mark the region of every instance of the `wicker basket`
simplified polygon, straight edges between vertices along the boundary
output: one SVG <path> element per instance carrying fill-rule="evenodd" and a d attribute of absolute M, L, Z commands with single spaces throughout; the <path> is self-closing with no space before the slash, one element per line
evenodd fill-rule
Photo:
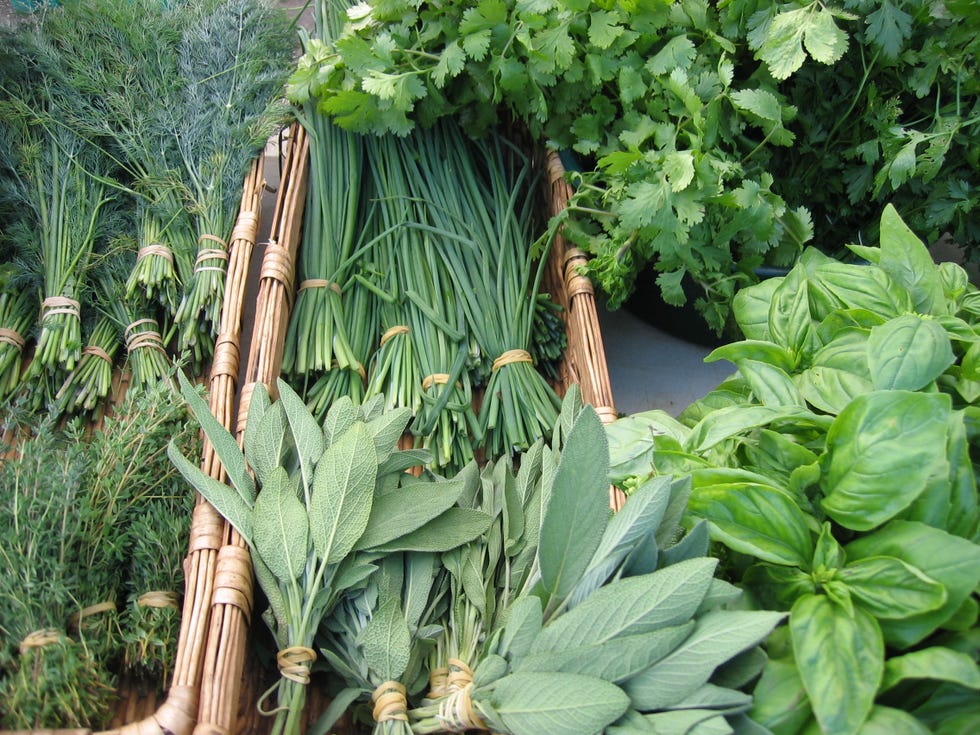
<path fill-rule="evenodd" d="M 265 731 L 271 722 L 256 713 L 255 699 L 269 682 L 260 682 L 251 657 L 246 664 L 253 599 L 252 566 L 246 546 L 234 530 L 226 526 L 222 534 L 226 544 L 217 552 L 217 564 L 204 665 L 204 674 L 195 735 L 255 734 Z M 308 179 L 309 143 L 301 126 L 295 124 L 287 134 L 282 179 L 260 272 L 254 314 L 255 319 L 240 396 L 236 431 L 241 441 L 252 390 L 261 381 L 275 397 L 275 380 L 279 376 L 289 315 L 295 295 L 295 265 L 299 246 Z M 552 249 L 544 286 L 564 309 L 569 344 L 561 369 L 560 393 L 575 382 L 580 385 L 584 401 L 593 405 L 606 423 L 616 418 L 591 282 L 578 272 L 585 254 L 570 248 L 560 235 Z M 553 214 L 566 206 L 570 192 L 559 157 L 549 156 L 548 196 Z M 311 721 L 321 709 L 322 695 L 312 686 L 306 710 Z M 610 501 L 613 508 L 620 506 L 621 498 L 611 490 Z M 344 723 L 338 723 L 337 732 L 343 731 Z"/>

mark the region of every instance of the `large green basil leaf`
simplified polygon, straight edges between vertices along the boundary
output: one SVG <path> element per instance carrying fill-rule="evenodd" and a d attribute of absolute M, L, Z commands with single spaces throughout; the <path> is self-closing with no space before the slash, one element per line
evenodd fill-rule
<path fill-rule="evenodd" d="M 921 523 L 895 520 L 883 527 L 846 545 L 845 551 L 850 561 L 882 556 L 898 558 L 943 585 L 947 593 L 946 603 L 938 609 L 900 620 L 881 620 L 882 630 L 889 645 L 899 648 L 906 648 L 918 643 L 952 617 L 980 582 L 980 546 L 968 540 Z"/>
<path fill-rule="evenodd" d="M 937 609 L 946 603 L 947 594 L 943 585 L 930 578 L 917 569 L 893 557 L 869 557 L 851 562 L 837 572 L 836 578 L 844 582 L 852 596 L 866 610 L 879 619 L 900 619 Z"/>
<path fill-rule="evenodd" d="M 816 587 L 810 574 L 805 573 L 796 567 L 777 565 L 763 563 L 750 566 L 742 576 L 742 584 L 750 595 L 756 598 L 764 609 L 787 610 L 802 596 L 815 593 Z"/>
<path fill-rule="evenodd" d="M 870 381 L 871 375 L 868 365 L 868 340 L 871 330 L 850 328 L 833 333 L 831 340 L 814 352 L 810 365 L 846 370 Z"/>
<path fill-rule="evenodd" d="M 789 624 L 797 666 L 814 713 L 824 732 L 846 735 L 858 732 L 871 711 L 884 669 L 884 644 L 879 626 L 870 614 L 855 607 L 853 617 L 824 595 L 812 595 L 799 598 L 791 610 Z"/>
<path fill-rule="evenodd" d="M 624 713 L 629 705 L 629 699 L 620 688 L 597 677 L 566 673 L 528 673 L 513 673 L 496 681 L 487 696 L 494 720 L 498 718 L 505 730 L 513 735 L 578 735 L 600 732 Z"/>
<path fill-rule="evenodd" d="M 980 690 L 980 667 L 970 654 L 939 646 L 934 646 L 887 659 L 880 691 L 884 692 L 904 681 L 918 679 L 938 680 L 951 682 L 970 689 Z"/>
<path fill-rule="evenodd" d="M 784 617 L 783 613 L 759 611 L 732 611 L 716 610 L 707 613 L 697 620 L 695 629 L 687 639 L 670 654 L 623 685 L 636 709 L 643 710 L 664 709 L 683 701 L 707 682 L 717 667 L 734 656 L 759 644 Z"/>
<path fill-rule="evenodd" d="M 647 477 L 659 463 L 655 461 L 656 448 L 663 445 L 665 439 L 674 439 L 675 451 L 680 452 L 681 444 L 690 433 L 690 429 L 662 410 L 653 410 L 620 418 L 605 427 L 609 444 L 610 466 L 610 480 L 615 483 L 633 477 Z M 690 461 L 698 461 L 696 455 L 688 455 Z"/>
<path fill-rule="evenodd" d="M 737 405 L 726 408 L 721 408 L 706 415 L 693 429 L 686 445 L 690 450 L 698 453 L 706 451 L 723 441 L 753 429 L 769 425 L 776 421 L 788 419 L 799 419 L 806 421 L 814 417 L 811 411 L 798 406 L 780 406 L 776 407 L 766 406 Z"/>
<path fill-rule="evenodd" d="M 742 360 L 752 360 L 769 364 L 779 368 L 788 373 L 793 371 L 797 363 L 796 356 L 785 347 L 768 341 L 750 340 L 734 342 L 716 348 L 704 358 L 704 362 L 709 363 L 725 360 L 736 364 Z"/>
<path fill-rule="evenodd" d="M 753 706 L 751 712 L 752 719 L 772 732 L 779 734 L 799 733 L 812 716 L 812 711 L 796 665 L 792 658 L 786 659 L 773 658 L 768 661 L 760 679 L 753 690 Z"/>
<path fill-rule="evenodd" d="M 832 519 L 852 530 L 867 531 L 885 522 L 910 505 L 926 487 L 929 480 L 945 463 L 946 435 L 951 403 L 948 396 L 900 391 L 879 391 L 856 398 L 835 420 L 827 433 L 824 461 L 826 469 L 822 484 L 825 496 L 820 504 Z"/>
<path fill-rule="evenodd" d="M 769 330 L 769 311 L 774 293 L 779 286 L 783 278 L 771 278 L 737 291 L 732 301 L 732 312 L 742 334 L 749 340 L 769 341 L 771 337 Z"/>
<path fill-rule="evenodd" d="M 253 513 L 253 531 L 255 550 L 276 577 L 286 583 L 298 578 L 305 568 L 309 554 L 309 520 L 305 506 L 299 499 L 285 469 L 279 467 L 271 473 L 256 500 Z"/>
<path fill-rule="evenodd" d="M 824 522 L 816 543 L 811 568 L 818 573 L 842 568 L 846 562 L 846 556 L 842 548 L 834 536 L 832 530 L 832 525 L 828 522 Z"/>
<path fill-rule="evenodd" d="M 712 538 L 735 550 L 772 563 L 798 567 L 807 567 L 813 553 L 813 541 L 806 517 L 791 495 L 775 487 L 745 482 L 703 486 L 695 476 L 694 485 L 688 506 L 688 513 L 695 517 L 707 520 L 710 526 Z"/>
<path fill-rule="evenodd" d="M 798 383 L 800 393 L 806 402 L 818 410 L 836 416 L 857 398 L 872 391 L 873 387 L 871 381 L 857 374 L 853 370 L 814 364 L 800 374 Z"/>
<path fill-rule="evenodd" d="M 738 369 L 751 387 L 754 398 L 764 406 L 781 406 L 788 405 L 804 407 L 805 403 L 798 389 L 788 374 L 781 369 L 768 363 L 752 360 L 740 360 L 737 364 Z"/>
<path fill-rule="evenodd" d="M 795 357 L 796 363 L 806 351 L 810 337 L 811 319 L 806 284 L 807 280 L 804 266 L 798 263 L 781 281 L 773 292 L 769 313 L 769 332 L 771 341 L 787 349 Z"/>
<path fill-rule="evenodd" d="M 832 261 L 824 264 L 810 271 L 807 283 L 812 317 L 819 322 L 838 309 L 863 309 L 888 318 L 898 316 L 911 310 L 912 304 L 908 292 L 878 267 L 849 264 Z"/>
<path fill-rule="evenodd" d="M 967 435 L 964 412 L 956 411 L 950 418 L 947 451 L 947 458 L 950 465 L 950 487 L 948 513 L 946 519 L 945 530 L 965 538 L 977 540 L 980 527 L 980 496 L 977 491 L 977 481 L 971 456 Z"/>
<path fill-rule="evenodd" d="M 793 472 L 797 467 L 815 464 L 818 459 L 817 455 L 790 435 L 762 428 L 758 433 L 756 442 L 745 444 L 742 449 L 747 460 L 746 467 L 757 473 L 770 478 L 776 484 L 787 485 Z"/>
<path fill-rule="evenodd" d="M 889 204 L 884 208 L 880 221 L 880 256 L 877 264 L 896 282 L 904 286 L 911 296 L 914 310 L 919 313 L 939 315 L 946 312 L 945 297 L 941 276 L 933 259 L 923 242 L 902 220 L 893 205 Z"/>
<path fill-rule="evenodd" d="M 906 314 L 892 319 L 880 326 L 872 328 L 868 340 L 868 363 L 876 389 L 920 390 L 932 383 L 955 361 L 950 341 L 945 330 L 934 320 L 910 314 Z"/>
<path fill-rule="evenodd" d="M 314 471 L 310 511 L 310 530 L 315 550 L 320 558 L 330 563 L 337 563 L 351 552 L 367 526 L 373 502 L 378 463 L 373 439 L 367 432 L 363 423 L 356 423 L 338 437 L 334 437 L 329 447 L 323 454 Z"/>
<path fill-rule="evenodd" d="M 929 729 L 912 715 L 903 710 L 879 705 L 875 705 L 860 731 L 860 735 L 895 735 L 899 733 L 903 735 L 934 735 Z"/>
<path fill-rule="evenodd" d="M 552 598 L 561 599 L 568 595 L 585 572 L 602 537 L 608 518 L 608 487 L 609 453 L 605 430 L 592 406 L 585 406 L 567 436 L 540 529 L 538 556 L 541 579 L 545 589 Z"/>

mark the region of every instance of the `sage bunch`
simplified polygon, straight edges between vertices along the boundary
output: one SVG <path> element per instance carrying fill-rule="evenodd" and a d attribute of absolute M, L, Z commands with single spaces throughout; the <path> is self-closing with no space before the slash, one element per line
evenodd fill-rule
<path fill-rule="evenodd" d="M 738 689 L 758 675 L 766 661 L 758 646 L 780 620 L 783 614 L 738 610 L 738 590 L 714 576 L 717 560 L 706 557 L 709 539 L 704 523 L 682 537 L 679 525 L 691 483 L 662 477 L 639 488 L 616 515 L 608 511 L 608 450 L 601 421 L 591 408 L 578 406 L 574 390 L 556 427 L 556 451 L 539 445 L 524 457 L 515 476 L 504 459 L 483 473 L 483 490 L 496 508 L 493 526 L 474 544 L 443 554 L 444 565 L 457 580 L 450 586 L 451 606 L 474 613 L 465 620 L 451 618 L 445 629 L 470 631 L 447 647 L 477 652 L 469 661 L 450 662 L 446 688 L 409 713 L 416 734 L 475 729 L 506 733 L 653 733 L 687 728 L 700 721 L 720 727 L 744 721 L 752 697 Z"/>
<path fill-rule="evenodd" d="M 277 659 L 282 677 L 259 701 L 260 711 L 274 692 L 277 698 L 273 733 L 298 733 L 312 666 L 317 658 L 313 639 L 322 620 L 334 610 L 345 592 L 363 587 L 383 553 L 406 550 L 443 551 L 466 542 L 485 531 L 491 520 L 486 514 L 454 507 L 470 480 L 464 475 L 454 479 L 418 478 L 403 471 L 425 460 L 418 451 L 396 451 L 396 444 L 411 417 L 407 409 L 383 412 L 381 398 L 356 406 L 347 397 L 332 404 L 321 426 L 299 395 L 282 380 L 276 381 L 280 399 L 273 403 L 264 387 L 257 386 L 251 399 L 242 449 L 212 415 L 203 399 L 181 378 L 183 394 L 227 472 L 232 489 L 206 475 L 174 446 L 168 454 L 181 473 L 236 529 L 250 548 L 256 576 L 270 604 L 264 617 L 279 647 Z"/>

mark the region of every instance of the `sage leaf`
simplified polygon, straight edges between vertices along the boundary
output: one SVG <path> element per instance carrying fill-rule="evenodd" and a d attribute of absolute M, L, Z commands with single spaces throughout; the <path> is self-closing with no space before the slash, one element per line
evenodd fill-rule
<path fill-rule="evenodd" d="M 580 646 L 599 644 L 619 636 L 634 635 L 681 624 L 691 619 L 709 589 L 717 563 L 717 559 L 701 558 L 679 563 L 646 575 L 621 579 L 603 586 L 578 605 L 557 618 L 540 632 L 532 645 L 531 652 L 555 651 Z"/>
<path fill-rule="evenodd" d="M 404 432 L 411 417 L 411 410 L 407 408 L 398 408 L 383 413 L 367 422 L 366 426 L 368 432 L 374 439 L 376 451 L 380 462 L 384 462 L 395 451 L 398 441 Z"/>
<path fill-rule="evenodd" d="M 860 608 L 855 608 L 851 616 L 824 595 L 810 595 L 798 599 L 791 610 L 789 625 L 795 656 L 801 679 L 808 695 L 814 714 L 824 731 L 843 734 L 858 732 L 871 710 L 884 671 L 884 644 L 880 629 L 872 616 Z"/>
<path fill-rule="evenodd" d="M 697 620 L 695 629 L 685 641 L 666 657 L 624 684 L 624 689 L 630 697 L 634 707 L 642 711 L 667 708 L 685 699 L 706 683 L 719 665 L 736 655 L 759 644 L 785 616 L 781 613 L 756 611 L 711 611 Z"/>
<path fill-rule="evenodd" d="M 429 450 L 423 449 L 410 449 L 408 450 L 401 450 L 391 453 L 379 466 L 378 473 L 379 477 L 403 472 L 416 467 L 423 467 L 432 461 L 432 454 Z"/>
<path fill-rule="evenodd" d="M 315 550 L 320 558 L 329 563 L 337 563 L 351 552 L 367 526 L 373 501 L 377 464 L 373 440 L 367 433 L 362 424 L 355 424 L 330 446 L 323 454 L 314 471 L 310 510 L 310 530 Z"/>
<path fill-rule="evenodd" d="M 925 679 L 951 682 L 970 689 L 980 690 L 980 667 L 970 654 L 940 646 L 934 646 L 890 658 L 886 661 L 883 679 L 879 691 L 884 692 L 904 681 L 919 679 Z"/>
<path fill-rule="evenodd" d="M 862 559 L 882 556 L 898 558 L 944 586 L 947 593 L 946 603 L 938 609 L 899 620 L 883 620 L 880 625 L 886 641 L 891 646 L 907 648 L 918 643 L 957 613 L 958 609 L 980 583 L 980 546 L 968 540 L 921 523 L 901 520 L 894 520 L 874 532 L 845 545 L 845 552 L 852 563 Z"/>
<path fill-rule="evenodd" d="M 275 576 L 284 582 L 291 582 L 297 579 L 304 570 L 309 554 L 309 522 L 305 506 L 297 497 L 286 471 L 281 467 L 272 473 L 256 499 L 253 516 L 253 533 L 255 550 Z"/>
<path fill-rule="evenodd" d="M 943 585 L 927 576 L 919 570 L 896 558 L 879 556 L 854 561 L 837 571 L 835 578 L 845 583 L 853 599 L 878 619 L 901 619 L 940 608 L 946 602 L 947 594 Z"/>
<path fill-rule="evenodd" d="M 947 395 L 900 391 L 877 391 L 855 399 L 835 420 L 826 435 L 825 474 L 822 483 L 825 495 L 820 504 L 833 520 L 852 530 L 868 531 L 892 518 L 911 504 L 945 463 L 946 436 L 951 403 Z"/>
<path fill-rule="evenodd" d="M 566 647 L 523 656 L 513 666 L 514 672 L 557 672 L 586 674 L 619 684 L 643 671 L 672 651 L 689 636 L 694 626 L 693 620 L 684 624 L 662 628 L 644 633 L 613 638 L 596 644 Z"/>
<path fill-rule="evenodd" d="M 493 520 L 488 514 L 472 509 L 450 508 L 418 529 L 378 546 L 370 548 L 372 552 L 387 553 L 398 551 L 419 551 L 440 552 L 449 550 L 471 541 L 487 531 Z"/>
<path fill-rule="evenodd" d="M 647 728 L 646 732 L 652 732 L 658 735 L 685 735 L 692 733 L 699 735 L 731 735 L 735 732 L 723 716 L 714 710 L 706 709 L 685 709 L 680 710 L 655 713 L 642 716 Z"/>
<path fill-rule="evenodd" d="M 408 665 L 411 654 L 411 636 L 408 626 L 397 599 L 393 598 L 388 600 L 375 612 L 363 630 L 363 645 L 364 657 L 370 669 L 386 680 L 397 680 L 403 675 Z"/>
<path fill-rule="evenodd" d="M 355 548 L 364 549 L 381 546 L 421 527 L 454 505 L 465 487 L 464 480 L 448 480 L 437 482 L 419 482 L 375 498 L 368 523 Z"/>
<path fill-rule="evenodd" d="M 310 484 L 314 475 L 314 468 L 326 449 L 326 444 L 322 430 L 303 400 L 285 381 L 280 378 L 277 381 L 281 404 L 285 412 L 306 484 Z"/>
<path fill-rule="evenodd" d="M 492 683 L 506 675 L 509 670 L 508 662 L 502 656 L 494 654 L 489 654 L 481 658 L 481 659 L 473 675 L 473 684 L 474 688 L 482 687 Z"/>
<path fill-rule="evenodd" d="M 542 521 L 538 545 L 538 558 L 542 581 L 545 589 L 552 599 L 561 599 L 568 595 L 585 572 L 603 535 L 608 517 L 608 444 L 602 423 L 592 406 L 585 406 L 568 434 Z"/>
<path fill-rule="evenodd" d="M 252 545 L 253 534 L 252 523 L 252 505 L 227 485 L 214 479 L 204 472 L 195 464 L 186 459 L 171 440 L 167 449 L 168 457 L 187 482 L 231 524 L 248 545 Z"/>
<path fill-rule="evenodd" d="M 243 445 L 247 445 L 255 441 L 249 437 L 254 433 L 266 411 L 270 408 L 271 402 L 266 385 L 260 381 L 254 384 L 249 400 L 246 424 L 243 435 Z"/>
<path fill-rule="evenodd" d="M 585 573 L 569 599 L 570 606 L 574 606 L 607 581 L 640 539 L 656 531 L 663 518 L 670 500 L 670 477 L 657 476 L 642 483 L 627 499 L 623 506 L 609 521 L 602 538 Z"/>
<path fill-rule="evenodd" d="M 678 541 L 669 547 L 660 551 L 659 556 L 658 567 L 665 567 L 690 559 L 708 556 L 711 541 L 709 527 L 706 521 L 699 521 Z"/>
<path fill-rule="evenodd" d="M 351 428 L 359 416 L 359 410 L 348 396 L 341 396 L 331 405 L 323 422 L 323 433 L 325 442 L 328 447 Z"/>
<path fill-rule="evenodd" d="M 287 419 L 281 401 L 270 405 L 259 417 L 249 418 L 243 440 L 244 452 L 247 461 L 254 471 L 260 483 L 264 483 L 274 470 L 281 465 L 288 446 L 287 440 L 290 434 L 287 428 Z M 259 391 L 258 385 L 254 391 Z"/>
<path fill-rule="evenodd" d="M 490 705 L 508 732 L 514 735 L 579 735 L 598 732 L 621 716 L 629 706 L 629 699 L 618 687 L 595 677 L 573 674 L 551 673 L 514 673 L 495 682 L 489 698 Z"/>
<path fill-rule="evenodd" d="M 535 596 L 521 596 L 508 609 L 508 616 L 498 648 L 498 653 L 508 659 L 515 669 L 531 649 L 534 640 L 542 628 L 542 618 L 543 612 L 541 600 Z"/>
<path fill-rule="evenodd" d="M 202 428 L 224 468 L 230 482 L 239 495 L 250 505 L 255 500 L 256 492 L 254 480 L 248 472 L 243 453 L 233 435 L 212 414 L 206 402 L 193 387 L 181 371 L 176 371 L 182 394 L 191 412 Z"/>
<path fill-rule="evenodd" d="M 733 713 L 745 711 L 751 706 L 752 698 L 751 694 L 709 683 L 702 686 L 677 706 L 684 708 L 699 708 L 710 709 L 716 712 L 723 711 L 727 713 Z"/>
<path fill-rule="evenodd" d="M 936 321 L 907 313 L 891 320 L 880 326 L 872 328 L 867 344 L 868 362 L 875 388 L 916 391 L 924 388 L 933 382 L 954 363 L 955 359 L 947 331 Z"/>

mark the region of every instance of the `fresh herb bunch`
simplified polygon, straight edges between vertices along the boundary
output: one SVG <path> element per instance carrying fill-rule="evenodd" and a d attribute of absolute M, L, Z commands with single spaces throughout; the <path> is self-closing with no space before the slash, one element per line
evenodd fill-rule
<path fill-rule="evenodd" d="M 0 290 L 0 400 L 5 399 L 12 394 L 20 383 L 24 358 L 24 350 L 31 335 L 37 313 L 37 301 L 31 290 L 17 289 L 9 289 L 3 286 Z"/>
<path fill-rule="evenodd" d="M 192 274 L 175 318 L 182 350 L 191 351 L 197 364 L 209 359 L 219 324 L 229 240 L 239 204 L 242 180 L 250 164 L 273 132 L 286 120 L 286 109 L 279 99 L 292 59 L 295 37 L 288 15 L 263 0 L 209 0 L 191 7 L 191 16 L 183 28 L 178 61 L 179 77 L 186 80 L 179 105 L 180 112 L 175 131 L 182 164 L 182 178 L 188 192 L 188 205 L 193 217 L 198 250 Z"/>
<path fill-rule="evenodd" d="M 187 534 L 168 540 L 166 555 L 133 553 L 143 532 L 136 524 L 164 498 L 175 499 L 173 511 L 189 522 L 188 492 L 165 455 L 170 439 L 187 450 L 199 445 L 196 430 L 187 422 L 184 402 L 163 384 L 150 390 L 127 394 L 100 428 L 92 429 L 76 418 L 60 429 L 53 414 L 27 416 L 29 423 L 5 425 L 5 435 L 14 439 L 3 447 L 5 459 L 0 466 L 0 504 L 7 519 L 0 554 L 0 722 L 7 728 L 104 727 L 112 709 L 115 675 L 121 662 L 126 616 L 121 614 L 128 579 L 149 574 L 179 575 Z M 169 630 L 157 628 L 158 639 Z M 174 531 L 180 526 L 171 522 L 167 529 Z M 172 649 L 176 639 L 163 641 Z M 5 416 L 16 415 L 15 406 Z"/>
<path fill-rule="evenodd" d="M 234 525 L 251 550 L 256 576 L 270 604 L 264 616 L 280 649 L 277 656 L 281 677 L 258 704 L 277 692 L 273 733 L 298 733 L 315 651 L 312 647 L 317 628 L 347 591 L 363 589 L 381 554 L 409 550 L 443 551 L 468 541 L 485 530 L 491 519 L 485 514 L 452 507 L 467 487 L 467 474 L 452 480 L 418 479 L 403 471 L 426 460 L 415 451 L 395 451 L 410 416 L 406 408 L 384 413 L 380 397 L 357 408 L 348 397 L 333 403 L 321 427 L 301 398 L 282 380 L 277 381 L 279 400 L 273 404 L 263 386 L 257 386 L 251 400 L 243 450 L 210 413 L 204 400 L 183 380 L 183 393 L 226 470 L 234 491 L 203 473 L 173 445 L 168 454 L 183 476 Z"/>
<path fill-rule="evenodd" d="M 738 590 L 713 576 L 716 560 L 707 558 L 708 538 L 704 524 L 681 538 L 679 523 L 691 485 L 659 477 L 640 488 L 614 517 L 608 510 L 608 450 L 601 421 L 573 389 L 566 397 L 551 449 L 538 442 L 523 458 L 515 476 L 508 456 L 484 469 L 480 491 L 465 500 L 495 517 L 488 531 L 473 542 L 441 555 L 450 578 L 448 618 L 444 622 L 447 681 L 409 714 L 414 733 L 457 732 L 475 728 L 504 733 L 663 732 L 697 720 L 720 728 L 743 725 L 752 698 L 738 689 L 757 676 L 764 662 L 757 647 L 783 615 L 737 609 Z"/>
<path fill-rule="evenodd" d="M 659 272 L 658 284 L 667 303 L 685 303 L 681 280 L 688 273 L 704 292 L 697 302 L 711 327 L 722 330 L 736 287 L 755 281 L 754 269 L 763 263 L 788 266 L 818 227 L 821 245 L 832 249 L 872 229 L 884 201 L 898 197 L 921 231 L 936 235 L 948 228 L 970 248 L 978 235 L 967 214 L 975 204 L 976 149 L 970 142 L 979 122 L 976 90 L 977 28 L 972 3 L 955 0 L 937 6 L 928 0 L 879 3 L 850 0 L 837 7 L 822 3 L 743 0 L 716 4 L 693 0 L 646 4 L 559 2 L 485 2 L 477 3 L 366 2 L 349 11 L 347 26 L 334 42 L 308 46 L 292 78 L 288 93 L 295 102 L 313 99 L 342 126 L 366 132 L 402 134 L 450 115 L 461 120 L 472 134 L 481 135 L 513 116 L 527 125 L 536 140 L 551 147 L 573 149 L 583 156 L 583 171 L 564 221 L 566 235 L 594 256 L 587 270 L 617 306 L 631 293 L 637 273 L 649 263 Z"/>
<path fill-rule="evenodd" d="M 691 475 L 693 485 L 686 523 L 708 522 L 713 540 L 729 549 L 726 574 L 748 592 L 755 604 L 789 612 L 788 625 L 769 641 L 770 662 L 757 688 L 753 716 L 760 724 L 792 734 L 811 730 L 850 734 L 884 726 L 913 731 L 968 731 L 976 719 L 978 606 L 977 585 L 980 581 L 980 502 L 976 480 L 978 374 L 980 293 L 958 264 L 934 264 L 925 245 L 889 206 L 880 219 L 880 247 L 853 246 L 867 265 L 844 264 L 811 248 L 789 274 L 741 291 L 734 310 L 746 339 L 717 348 L 708 359 L 734 362 L 737 374 L 684 410 L 676 420 L 656 410 L 619 421 L 609 428 L 615 447 L 614 479 L 648 476 L 652 471 Z M 828 636 L 847 644 L 826 647 Z"/>

